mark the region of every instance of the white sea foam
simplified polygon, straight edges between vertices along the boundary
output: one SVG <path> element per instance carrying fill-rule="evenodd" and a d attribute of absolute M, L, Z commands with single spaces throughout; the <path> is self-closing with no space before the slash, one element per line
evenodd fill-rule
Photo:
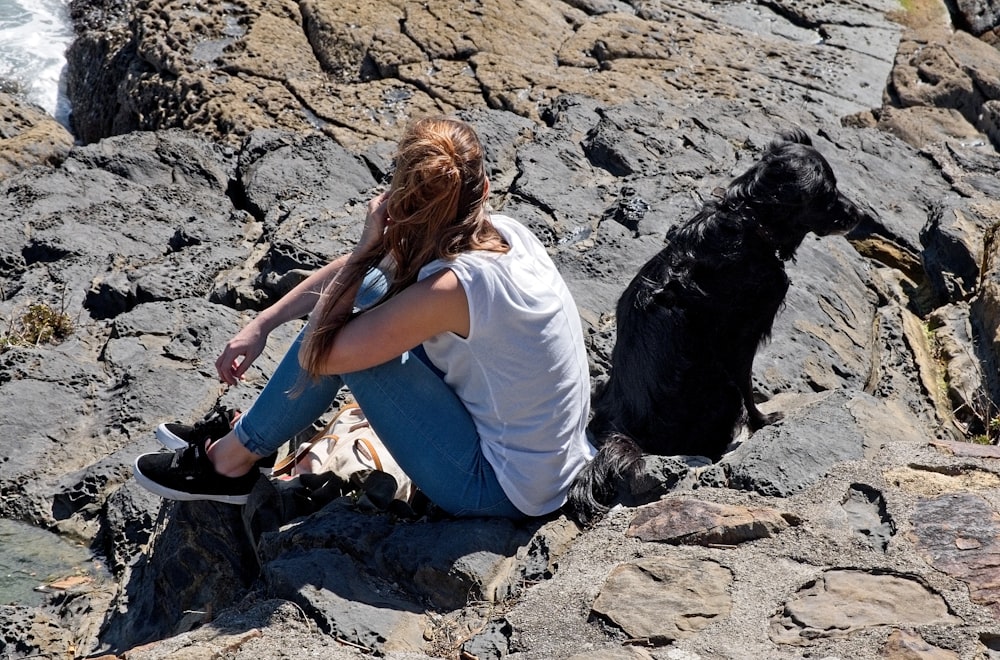
<path fill-rule="evenodd" d="M 0 81 L 6 88 L 15 90 L 27 100 L 37 104 L 65 124 L 68 117 L 69 107 L 65 97 L 63 75 L 65 67 L 65 52 L 74 37 L 68 13 L 68 0 L 0 0 Z"/>

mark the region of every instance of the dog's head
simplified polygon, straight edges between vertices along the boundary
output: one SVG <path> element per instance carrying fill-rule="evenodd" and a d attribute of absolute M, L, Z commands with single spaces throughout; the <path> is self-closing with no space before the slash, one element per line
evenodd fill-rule
<path fill-rule="evenodd" d="M 725 192 L 724 203 L 732 208 L 744 208 L 750 210 L 760 229 L 784 259 L 790 258 L 807 233 L 812 232 L 818 235 L 845 233 L 865 218 L 867 213 L 838 190 L 836 178 L 828 162 L 812 145 L 809 136 L 803 131 L 797 129 L 784 133 L 765 150 L 758 162 L 732 182 Z"/>

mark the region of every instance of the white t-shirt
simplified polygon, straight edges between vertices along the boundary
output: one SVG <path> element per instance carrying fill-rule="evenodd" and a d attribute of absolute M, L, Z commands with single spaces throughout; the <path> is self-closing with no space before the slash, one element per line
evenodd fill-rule
<path fill-rule="evenodd" d="M 579 313 L 569 291 L 543 246 L 527 228 L 507 216 L 492 215 L 491 220 L 510 246 L 509 253 L 478 251 L 464 253 L 452 260 L 437 260 L 422 267 L 418 280 L 444 269 L 453 270 L 464 289 L 469 303 L 470 329 L 467 339 L 452 333 L 443 333 L 422 344 L 430 360 L 445 374 L 444 378 L 461 399 L 475 421 L 483 451 L 510 501 L 526 515 L 543 515 L 561 507 L 574 476 L 596 454 L 585 435 L 590 403 L 589 370 Z"/>

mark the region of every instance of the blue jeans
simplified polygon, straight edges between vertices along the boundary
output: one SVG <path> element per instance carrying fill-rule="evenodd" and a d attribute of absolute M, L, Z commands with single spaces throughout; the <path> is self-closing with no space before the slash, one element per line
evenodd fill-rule
<path fill-rule="evenodd" d="M 420 346 L 384 364 L 353 373 L 310 379 L 299 366 L 298 354 L 303 336 L 303 329 L 251 407 L 237 419 L 234 430 L 241 443 L 255 454 L 266 456 L 310 426 L 330 409 L 336 395 L 344 384 L 348 387 L 377 434 L 399 465 L 425 495 L 440 508 L 455 516 L 491 516 L 522 519 L 526 516 L 513 506 L 500 486 L 493 469 L 483 454 L 474 421 L 462 402 L 429 361 Z"/>

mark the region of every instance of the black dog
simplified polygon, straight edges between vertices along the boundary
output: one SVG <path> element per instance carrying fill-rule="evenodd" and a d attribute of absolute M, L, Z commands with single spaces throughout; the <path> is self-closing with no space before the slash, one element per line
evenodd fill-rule
<path fill-rule="evenodd" d="M 751 382 L 753 360 L 758 347 L 766 341 L 789 284 L 784 266 L 810 231 L 819 235 L 848 232 L 866 215 L 838 191 L 833 171 L 801 129 L 786 133 L 766 149 L 759 161 L 706 204 L 693 219 L 668 231 L 663 250 L 646 263 L 624 292 L 617 305 L 617 340 L 612 355 L 609 381 L 597 392 L 590 429 L 600 447 L 597 456 L 578 476 L 570 492 L 569 509 L 584 523 L 605 512 L 621 481 L 640 470 L 642 454 L 707 456 L 715 461 L 721 457 L 742 420 L 754 431 L 781 418 L 780 413 L 765 416 L 754 404 Z"/>

